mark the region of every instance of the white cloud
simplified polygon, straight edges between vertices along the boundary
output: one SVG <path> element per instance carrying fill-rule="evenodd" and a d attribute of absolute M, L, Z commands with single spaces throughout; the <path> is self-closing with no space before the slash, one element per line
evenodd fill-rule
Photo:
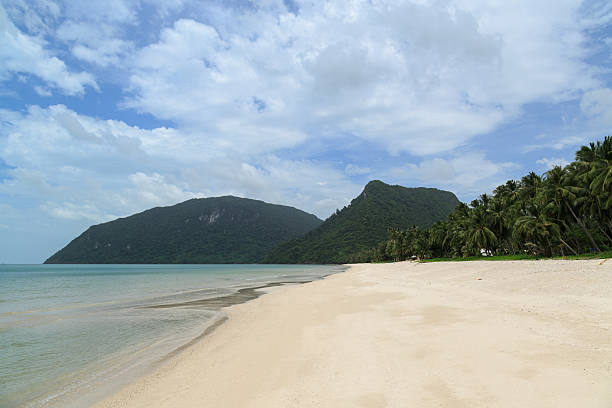
<path fill-rule="evenodd" d="M 563 167 L 567 166 L 570 162 L 567 160 L 563 158 L 543 158 L 538 160 L 537 159 L 536 163 L 541 165 L 547 170 L 548 170 L 556 166 L 560 166 Z"/>
<path fill-rule="evenodd" d="M 37 86 L 35 86 L 34 89 L 37 94 L 41 96 L 46 96 L 44 97 L 52 96 L 52 92 L 48 89 L 43 87 Z"/>
<path fill-rule="evenodd" d="M 26 168 L 11 168 L 5 171 L 7 177 L 0 184 L 0 192 L 15 196 L 27 197 L 29 199 L 35 199 L 40 197 L 49 196 L 61 193 L 60 189 L 51 185 L 45 172 L 36 169 Z"/>
<path fill-rule="evenodd" d="M 105 67 L 118 64 L 122 61 L 126 54 L 132 50 L 133 46 L 130 41 L 117 38 L 118 32 L 117 26 L 96 22 L 92 22 L 74 21 L 70 20 L 63 23 L 57 30 L 57 38 L 67 43 L 71 46 L 72 53 L 76 58 Z"/>
<path fill-rule="evenodd" d="M 559 137 L 552 137 L 543 143 L 525 145 L 522 150 L 527 153 L 543 149 L 549 149 L 560 150 L 570 146 L 573 147 L 579 146 L 589 141 L 594 140 L 601 136 L 601 131 L 589 129 L 585 130 L 584 129 L 578 132 L 572 132 Z"/>
<path fill-rule="evenodd" d="M 606 88 L 600 88 L 585 93 L 581 100 L 580 107 L 584 115 L 591 119 L 597 126 L 609 127 L 612 123 L 612 89 Z"/>
<path fill-rule="evenodd" d="M 71 202 L 55 203 L 47 202 L 42 205 L 43 210 L 53 217 L 62 219 L 73 220 L 84 220 L 88 222 L 98 223 L 111 220 L 117 217 L 110 214 L 104 214 L 94 203 L 76 204 Z"/>
<path fill-rule="evenodd" d="M 196 174 L 201 167 L 201 174 L 206 174 L 206 179 L 200 182 L 202 187 L 199 191 L 204 191 L 209 195 L 223 195 L 227 194 L 258 199 L 273 203 L 288 205 L 313 213 L 322 218 L 329 216 L 332 211 L 345 205 L 360 192 L 363 186 L 350 181 L 343 172 L 326 163 L 307 160 L 287 160 L 271 154 L 263 156 L 236 158 L 220 156 L 199 164 L 194 170 Z M 192 174 L 184 176 L 190 179 L 193 185 L 198 185 Z"/>
<path fill-rule="evenodd" d="M 80 21 L 86 20 L 101 23 L 134 23 L 137 19 L 137 14 L 139 6 L 138 1 L 126 0 L 113 0 L 99 1 L 77 2 L 68 0 L 61 2 L 65 16 L 73 20 Z"/>
<path fill-rule="evenodd" d="M 449 189 L 461 197 L 468 198 L 480 193 L 491 190 L 506 180 L 508 171 L 519 167 L 515 163 L 507 162 L 496 163 L 486 158 L 483 152 L 462 154 L 449 159 L 439 158 L 424 160 L 417 164 L 410 164 L 389 170 L 389 175 L 401 185 L 413 185 L 419 182 L 429 186 Z"/>
<path fill-rule="evenodd" d="M 271 155 L 229 153 L 218 149 L 209 149 L 204 155 L 199 136 L 172 129 L 162 128 L 147 130 L 129 126 L 123 122 L 97 119 L 77 114 L 63 106 L 57 105 L 48 108 L 32 107 L 23 115 L 12 112 L 0 112 L 0 120 L 9 125 L 0 128 L 0 156 L 13 168 L 5 170 L 8 177 L 0 182 L 0 193 L 39 206 L 45 213 L 54 217 L 85 222 L 103 222 L 114 216 L 123 216 L 155 206 L 170 205 L 193 197 L 214 196 L 230 194 L 290 205 L 325 217 L 358 194 L 362 186 L 353 184 L 343 172 L 326 163 L 307 160 L 290 160 Z"/>
<path fill-rule="evenodd" d="M 535 138 L 537 143 L 525 145 L 523 149 L 526 152 L 530 152 L 545 149 L 561 150 L 570 147 L 575 150 L 577 147 L 599 139 L 610 133 L 610 126 L 612 126 L 612 89 L 605 87 L 600 87 L 583 93 L 579 101 L 579 110 L 578 115 L 581 120 L 566 124 L 557 132 L 550 135 L 544 135 Z M 549 165 L 548 163 L 538 161 L 538 164 Z"/>
<path fill-rule="evenodd" d="M 349 175 L 365 175 L 371 173 L 372 171 L 371 169 L 367 167 L 363 167 L 350 163 L 345 166 L 345 173 Z"/>
<path fill-rule="evenodd" d="M 0 50 L 0 80 L 9 80 L 13 74 L 24 73 L 35 75 L 43 80 L 50 86 L 57 88 L 68 95 L 83 94 L 86 85 L 98 90 L 98 85 L 91 74 L 84 72 L 76 73 L 70 72 L 64 62 L 53 55 L 44 48 L 44 41 L 39 38 L 23 34 L 9 19 L 4 8 L 0 4 L 0 42 L 2 46 Z"/>
<path fill-rule="evenodd" d="M 139 172 L 127 176 L 133 186 L 129 190 L 135 195 L 139 196 L 138 202 L 142 205 L 149 207 L 172 204 L 184 201 L 193 198 L 203 197 L 202 193 L 188 191 L 178 186 L 167 182 L 163 176 L 157 173 L 153 173 L 149 175 Z"/>
<path fill-rule="evenodd" d="M 19 23 L 25 27 L 29 33 L 36 35 L 42 35 L 51 32 L 50 26 L 61 16 L 61 6 L 53 0 L 4 0 L 2 3 L 7 13 L 12 21 Z"/>
<path fill-rule="evenodd" d="M 182 9 L 187 1 L 183 0 L 141 0 L 143 4 L 148 4 L 154 7 L 159 15 L 163 17 L 167 15 L 172 12 L 176 12 Z"/>
<path fill-rule="evenodd" d="M 597 86 L 594 70 L 583 61 L 586 55 L 583 30 L 589 26 L 575 3 L 505 2 L 493 5 L 489 2 L 457 0 L 441 3 L 384 2 L 300 3 L 298 16 L 290 13 L 281 2 L 269 2 L 253 11 L 236 12 L 230 21 L 205 23 L 192 19 L 183 19 L 162 30 L 159 40 L 133 55 L 131 83 L 135 94 L 125 105 L 179 123 L 180 127 L 201 129 L 203 138 L 215 145 L 231 144 L 249 149 L 271 150 L 291 147 L 312 139 L 343 133 L 383 145 L 393 154 L 404 152 L 420 155 L 440 153 L 467 143 L 473 136 L 487 133 L 519 114 L 523 105 L 532 102 L 552 102 L 578 98 L 581 92 Z"/>

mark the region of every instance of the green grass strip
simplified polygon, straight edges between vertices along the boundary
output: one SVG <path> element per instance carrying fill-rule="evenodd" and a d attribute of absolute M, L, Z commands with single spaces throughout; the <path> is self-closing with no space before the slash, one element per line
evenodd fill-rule
<path fill-rule="evenodd" d="M 578 260 L 583 259 L 603 259 L 612 258 L 612 250 L 608 250 L 597 253 L 587 253 L 562 257 L 552 257 L 550 258 L 541 256 L 529 255 L 512 255 L 490 256 L 478 256 L 455 258 L 434 258 L 421 260 L 422 263 L 439 262 L 450 262 L 473 261 L 501 261 L 524 260 L 556 259 Z"/>

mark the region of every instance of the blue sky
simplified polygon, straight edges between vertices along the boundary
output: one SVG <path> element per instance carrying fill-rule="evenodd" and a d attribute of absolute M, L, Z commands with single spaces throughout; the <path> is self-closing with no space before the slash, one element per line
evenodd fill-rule
<path fill-rule="evenodd" d="M 173 204 L 190 198 L 231 194 L 295 206 L 324 218 L 351 201 L 371 178 L 406 186 L 431 186 L 453 191 L 466 202 L 510 179 L 571 161 L 579 146 L 609 134 L 612 123 L 611 31 L 612 7 L 608 1 L 549 0 L 531 1 L 448 0 L 444 1 L 254 1 L 120 0 L 89 2 L 41 0 L 2 0 L 0 6 L 0 263 L 41 262 L 91 225 L 156 206 Z"/>

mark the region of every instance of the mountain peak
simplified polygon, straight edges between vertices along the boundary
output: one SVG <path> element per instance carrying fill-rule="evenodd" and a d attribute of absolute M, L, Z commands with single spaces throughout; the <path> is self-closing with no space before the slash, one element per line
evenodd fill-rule
<path fill-rule="evenodd" d="M 364 188 L 363 192 L 374 191 L 383 188 L 388 187 L 392 187 L 392 186 L 380 180 L 372 180 L 368 182 Z"/>
<path fill-rule="evenodd" d="M 396 228 L 405 229 L 414 225 L 425 229 L 435 222 L 446 218 L 460 202 L 453 193 L 431 188 L 408 188 L 397 185 L 390 185 L 378 180 L 372 180 L 364 188 L 363 192 L 346 207 L 332 215 L 318 227 L 301 238 L 289 242 L 272 251 L 270 255 L 266 257 L 266 261 L 272 263 L 342 263 L 350 261 L 351 257 L 361 251 L 369 249 L 386 239 L 388 228 Z"/>
<path fill-rule="evenodd" d="M 361 194 L 351 201 L 351 207 L 363 200 L 368 200 L 377 199 L 384 196 L 389 190 L 392 186 L 383 182 L 379 180 L 370 180 L 365 186 Z"/>
<path fill-rule="evenodd" d="M 252 263 L 261 261 L 266 253 L 277 245 L 305 234 L 323 222 L 315 216 L 291 207 L 266 203 L 262 201 L 231 196 L 218 197 L 191 199 L 169 207 L 157 207 L 123 218 L 90 227 L 86 231 L 48 259 L 45 263 Z"/>

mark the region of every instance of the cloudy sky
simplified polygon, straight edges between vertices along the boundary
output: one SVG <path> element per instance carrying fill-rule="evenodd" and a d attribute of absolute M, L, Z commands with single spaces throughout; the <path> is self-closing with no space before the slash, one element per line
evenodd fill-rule
<path fill-rule="evenodd" d="M 406 186 L 432 186 L 452 191 L 465 202 L 507 180 L 571 161 L 578 146 L 612 133 L 611 21 L 612 5 L 609 1 L 549 0 L 345 1 L 279 0 L 259 1 L 115 0 L 101 1 L 1 0 L 0 5 L 0 263 L 41 262 L 91 225 L 156 206 L 173 204 L 189 198 L 231 194 L 295 206 L 324 218 L 348 203 L 371 178 Z"/>

